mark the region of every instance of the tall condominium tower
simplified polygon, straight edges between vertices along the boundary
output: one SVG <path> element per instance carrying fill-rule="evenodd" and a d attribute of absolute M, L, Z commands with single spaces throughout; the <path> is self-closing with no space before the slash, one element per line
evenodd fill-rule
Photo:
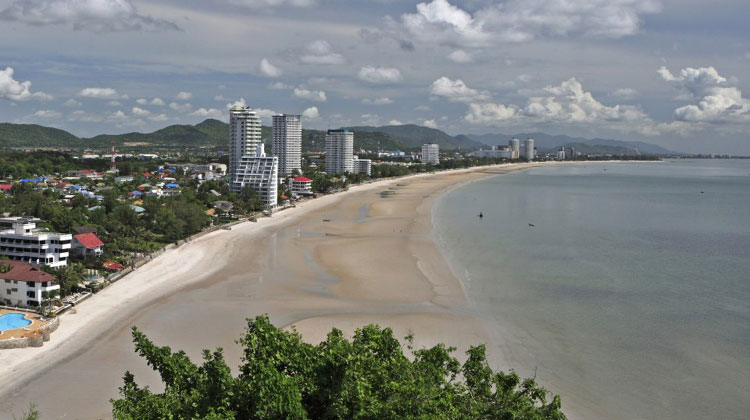
<path fill-rule="evenodd" d="M 421 159 L 422 163 L 431 164 L 435 165 L 439 164 L 439 144 L 423 144 L 422 149 L 422 157 Z"/>
<path fill-rule="evenodd" d="M 285 115 L 273 115 L 273 134 L 272 155 L 278 157 L 279 163 L 279 175 L 292 175 L 297 171 L 301 171 L 302 143 L 301 115 Z"/>
<path fill-rule="evenodd" d="M 531 161 L 534 159 L 535 155 L 535 151 L 534 140 L 530 138 L 527 138 L 524 142 L 524 157 L 527 161 Z"/>
<path fill-rule="evenodd" d="M 258 145 L 261 145 L 261 122 L 257 114 L 246 107 L 235 105 L 229 110 L 230 116 L 229 163 L 228 172 L 229 176 L 230 188 L 234 185 L 234 182 L 242 157 L 246 155 L 252 156 L 256 156 Z"/>
<path fill-rule="evenodd" d="M 240 192 L 246 186 L 251 187 L 257 192 L 261 200 L 269 211 L 277 207 L 278 179 L 278 158 L 265 155 L 264 149 L 261 143 L 256 149 L 256 153 L 252 155 L 247 154 L 241 157 L 236 176 L 230 186 L 232 190 Z"/>
<path fill-rule="evenodd" d="M 519 139 L 515 138 L 512 138 L 509 142 L 509 146 L 511 150 L 511 158 L 514 159 L 519 159 L 520 157 L 520 143 Z"/>
<path fill-rule="evenodd" d="M 344 129 L 338 130 L 328 130 L 326 137 L 326 151 L 325 166 L 326 172 L 330 174 L 353 173 L 353 151 L 354 133 Z"/>

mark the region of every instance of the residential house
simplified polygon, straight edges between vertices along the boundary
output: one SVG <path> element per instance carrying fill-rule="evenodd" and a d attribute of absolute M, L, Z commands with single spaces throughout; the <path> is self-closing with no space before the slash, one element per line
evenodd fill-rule
<path fill-rule="evenodd" d="M 51 292 L 58 291 L 60 288 L 54 276 L 43 271 L 39 265 L 34 265 L 20 261 L 0 260 L 0 301 L 7 305 L 27 307 L 35 307 L 40 306 L 43 302 L 43 292 Z"/>

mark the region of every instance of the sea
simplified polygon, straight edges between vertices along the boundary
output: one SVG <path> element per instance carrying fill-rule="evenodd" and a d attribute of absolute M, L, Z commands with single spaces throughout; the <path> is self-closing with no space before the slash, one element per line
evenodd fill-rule
<path fill-rule="evenodd" d="M 433 212 L 434 234 L 490 336 L 489 348 L 494 367 L 532 377 L 561 399 L 569 419 L 702 419 L 750 419 L 750 160 L 681 160 L 656 162 L 606 162 L 551 165 L 487 178 L 451 190 L 436 202 Z"/>

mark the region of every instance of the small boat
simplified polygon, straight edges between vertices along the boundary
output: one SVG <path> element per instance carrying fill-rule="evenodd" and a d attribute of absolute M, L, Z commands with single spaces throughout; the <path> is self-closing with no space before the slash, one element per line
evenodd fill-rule
<path fill-rule="evenodd" d="M 324 219 L 321 221 L 326 222 L 330 222 L 330 219 Z"/>
<path fill-rule="evenodd" d="M 528 226 L 531 227 L 535 227 L 535 225 L 531 223 L 529 223 Z"/>
<path fill-rule="evenodd" d="M 479 218 L 483 218 L 483 215 L 481 211 L 478 215 Z"/>

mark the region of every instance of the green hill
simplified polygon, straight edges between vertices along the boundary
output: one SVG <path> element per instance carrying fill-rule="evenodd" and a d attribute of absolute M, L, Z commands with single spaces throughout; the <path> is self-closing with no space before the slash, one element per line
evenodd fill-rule
<path fill-rule="evenodd" d="M 81 139 L 66 131 L 60 129 L 42 126 L 34 124 L 22 124 L 0 123 L 0 147 L 7 147 L 11 148 L 24 147 L 78 147 L 81 143 Z"/>
<path fill-rule="evenodd" d="M 419 148 L 426 143 L 437 143 L 442 149 L 459 149 L 470 150 L 484 146 L 483 144 L 464 136 L 458 137 L 451 136 L 441 130 L 410 124 L 406 125 L 401 125 L 374 127 L 367 126 L 361 127 L 348 127 L 355 132 L 379 132 L 384 133 L 403 144 L 405 148 Z"/>

